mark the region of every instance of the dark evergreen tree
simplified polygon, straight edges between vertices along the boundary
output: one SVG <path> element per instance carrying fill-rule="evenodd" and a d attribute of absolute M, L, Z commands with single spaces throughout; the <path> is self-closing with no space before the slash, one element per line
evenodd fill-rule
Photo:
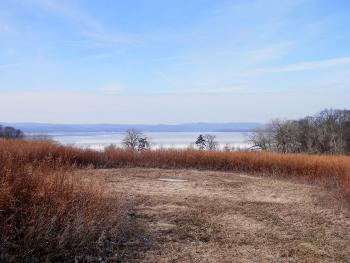
<path fill-rule="evenodd" d="M 150 143 L 147 137 L 141 137 L 140 139 L 139 137 L 138 144 L 138 150 L 140 151 L 149 150 L 150 148 Z"/>
<path fill-rule="evenodd" d="M 206 141 L 203 136 L 204 135 L 200 134 L 197 139 L 195 143 L 199 150 L 204 150 L 206 146 Z"/>

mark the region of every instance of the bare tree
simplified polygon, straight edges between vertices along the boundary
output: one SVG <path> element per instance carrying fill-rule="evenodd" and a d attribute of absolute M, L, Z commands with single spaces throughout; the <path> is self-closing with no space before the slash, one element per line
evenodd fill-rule
<path fill-rule="evenodd" d="M 292 152 L 296 152 L 300 151 L 300 145 L 298 139 L 298 131 L 299 133 L 298 125 L 296 121 L 288 120 L 280 120 L 276 119 L 271 121 L 270 125 L 270 129 L 272 134 L 274 145 L 274 146 L 278 152 L 279 151 L 285 153 Z"/>
<path fill-rule="evenodd" d="M 216 150 L 218 145 L 218 142 L 216 140 L 216 136 L 214 135 L 209 134 L 205 134 L 204 137 L 206 149 L 211 150 Z"/>
<path fill-rule="evenodd" d="M 126 134 L 122 142 L 125 148 L 132 150 L 138 150 L 140 151 L 149 150 L 151 147 L 150 139 L 142 134 L 142 133 L 134 129 L 130 129 L 126 131 Z"/>
<path fill-rule="evenodd" d="M 345 151 L 346 153 L 350 153 L 350 121 L 348 121 L 345 125 L 345 130 L 344 128 L 345 132 Z"/>
<path fill-rule="evenodd" d="M 125 136 L 122 141 L 122 145 L 123 144 L 125 148 L 132 150 L 136 150 L 138 146 L 139 139 L 140 139 L 142 135 L 141 132 L 138 131 L 134 129 L 128 129 L 126 132 Z"/>
<path fill-rule="evenodd" d="M 272 140 L 271 133 L 266 129 L 262 129 L 258 128 L 248 135 L 248 142 L 250 142 L 252 144 L 251 149 L 267 150 L 271 150 L 273 149 L 272 144 Z"/>
<path fill-rule="evenodd" d="M 264 130 L 258 130 L 251 134 L 249 139 L 252 143 L 254 147 L 257 147 L 263 150 L 275 150 L 283 153 L 296 152 L 321 153 L 339 154 L 350 153 L 350 110 L 330 110 L 324 110 L 312 117 L 307 117 L 297 120 L 280 120 L 276 119 L 271 121 Z"/>
<path fill-rule="evenodd" d="M 314 124 L 315 122 L 315 118 L 313 117 L 305 117 L 305 118 L 298 120 L 298 127 L 299 131 L 297 140 L 299 141 L 300 145 L 300 151 L 302 152 L 313 153 L 317 152 L 316 148 L 317 142 L 317 134 L 316 129 Z"/>

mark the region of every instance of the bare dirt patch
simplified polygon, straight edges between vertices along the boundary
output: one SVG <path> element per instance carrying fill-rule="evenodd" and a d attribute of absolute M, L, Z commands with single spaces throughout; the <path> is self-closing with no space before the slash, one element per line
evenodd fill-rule
<path fill-rule="evenodd" d="M 133 199 L 135 204 L 135 210 L 132 215 L 144 228 L 142 239 L 148 241 L 139 243 L 144 247 L 138 250 L 130 262 L 350 262 L 350 216 L 347 208 L 329 192 L 319 187 L 285 181 L 232 173 L 190 170 L 174 170 L 127 168 L 123 169 L 95 170 L 81 171 L 87 178 L 100 178 L 100 182 L 111 195 L 123 193 Z"/>

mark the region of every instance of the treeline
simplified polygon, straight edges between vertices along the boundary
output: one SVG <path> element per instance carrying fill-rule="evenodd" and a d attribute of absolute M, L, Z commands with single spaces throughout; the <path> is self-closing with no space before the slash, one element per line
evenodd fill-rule
<path fill-rule="evenodd" d="M 24 133 L 19 129 L 17 129 L 13 127 L 8 126 L 2 127 L 4 126 L 0 125 L 0 138 L 11 139 L 19 138 L 23 138 L 24 137 Z"/>
<path fill-rule="evenodd" d="M 350 110 L 331 110 L 324 110 L 314 116 L 310 116 L 297 120 L 281 120 L 277 119 L 273 120 L 263 129 L 258 129 L 250 135 L 249 139 L 254 148 L 271 151 L 276 151 L 284 153 L 296 153 L 300 152 L 309 153 L 347 154 L 350 154 Z"/>

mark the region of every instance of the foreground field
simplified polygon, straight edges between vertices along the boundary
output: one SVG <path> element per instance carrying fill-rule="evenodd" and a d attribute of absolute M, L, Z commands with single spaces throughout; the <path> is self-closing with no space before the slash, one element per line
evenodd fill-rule
<path fill-rule="evenodd" d="M 133 200 L 134 210 L 129 213 L 129 219 L 136 225 L 142 226 L 142 230 L 137 238 L 128 242 L 133 251 L 125 260 L 129 262 L 326 262 L 349 262 L 350 250 L 350 214 L 334 196 L 331 191 L 327 191 L 320 187 L 294 183 L 271 178 L 253 177 L 238 173 L 186 170 L 174 170 L 131 168 L 116 169 L 84 170 L 78 171 L 86 180 L 101 184 L 110 196 L 123 194 L 128 200 Z"/>
<path fill-rule="evenodd" d="M 0 262 L 204 262 L 265 261 L 348 262 L 349 248 L 350 156 L 291 154 L 280 154 L 269 152 L 227 152 L 184 150 L 133 151 L 110 147 L 101 152 L 64 146 L 48 141 L 0 140 Z"/>

